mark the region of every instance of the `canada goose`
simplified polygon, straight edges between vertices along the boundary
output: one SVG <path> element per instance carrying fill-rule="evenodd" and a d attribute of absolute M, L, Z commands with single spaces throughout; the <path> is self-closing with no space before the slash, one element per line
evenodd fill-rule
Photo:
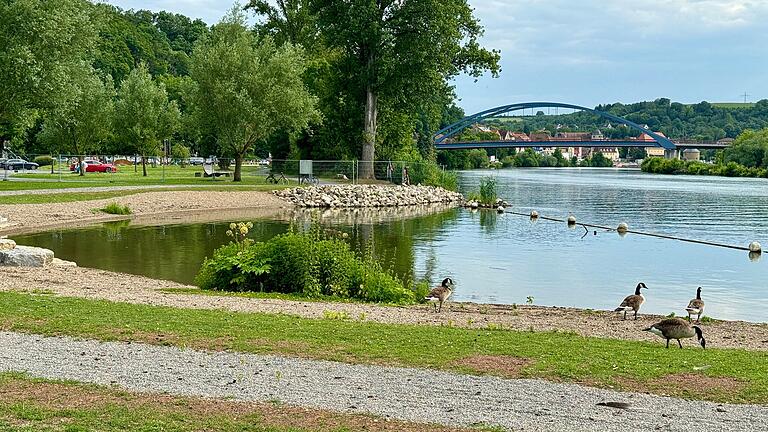
<path fill-rule="evenodd" d="M 679 318 L 670 318 L 661 321 L 643 330 L 648 331 L 666 339 L 666 348 L 669 348 L 669 343 L 670 339 L 676 339 L 681 349 L 682 349 L 681 339 L 696 336 L 702 348 L 706 348 L 706 342 L 703 336 L 701 328 L 698 326 L 691 326 L 686 320 Z"/>
<path fill-rule="evenodd" d="M 705 303 L 701 298 L 701 294 L 702 288 L 698 287 L 697 291 L 696 298 L 691 300 L 688 305 L 686 309 L 688 313 L 688 317 L 689 323 L 691 320 L 691 314 L 697 314 L 697 323 L 700 322 L 701 316 L 703 314 Z"/>
<path fill-rule="evenodd" d="M 649 289 L 642 281 L 637 286 L 635 290 L 635 294 L 626 297 L 623 301 L 618 308 L 615 309 L 615 312 L 619 312 L 623 311 L 624 313 L 623 319 L 626 320 L 627 311 L 634 310 L 634 319 L 637 320 L 637 314 L 641 306 L 645 300 L 644 296 L 640 292 L 641 288 Z"/>
<path fill-rule="evenodd" d="M 442 282 L 440 286 L 433 288 L 430 292 L 425 298 L 426 301 L 434 302 L 435 312 L 441 312 L 442 304 L 449 298 L 452 293 L 452 288 L 454 284 L 451 278 L 445 278 Z M 439 304 L 439 309 L 438 306 L 438 302 Z"/>

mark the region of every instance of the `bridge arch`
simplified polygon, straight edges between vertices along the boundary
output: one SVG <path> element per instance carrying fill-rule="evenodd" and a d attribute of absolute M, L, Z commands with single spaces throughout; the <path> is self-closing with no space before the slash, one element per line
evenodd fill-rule
<path fill-rule="evenodd" d="M 497 116 L 505 113 L 532 108 L 564 108 L 590 112 L 604 118 L 627 126 L 640 132 L 648 135 L 656 141 L 657 145 L 666 149 L 671 150 L 676 149 L 676 145 L 669 139 L 645 128 L 635 123 L 617 116 L 601 111 L 581 106 L 570 104 L 554 102 L 524 102 L 496 107 L 465 117 L 461 120 L 442 129 L 436 132 L 433 137 L 434 142 L 438 144 L 458 133 L 468 126 L 484 119 Z"/>

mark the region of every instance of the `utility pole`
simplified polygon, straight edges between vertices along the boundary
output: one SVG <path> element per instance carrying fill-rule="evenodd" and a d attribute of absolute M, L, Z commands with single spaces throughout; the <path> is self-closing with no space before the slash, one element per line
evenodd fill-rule
<path fill-rule="evenodd" d="M 746 91 L 745 91 L 743 95 L 742 95 L 744 99 L 744 102 L 746 105 L 747 101 L 747 97 L 751 95 L 748 95 Z"/>

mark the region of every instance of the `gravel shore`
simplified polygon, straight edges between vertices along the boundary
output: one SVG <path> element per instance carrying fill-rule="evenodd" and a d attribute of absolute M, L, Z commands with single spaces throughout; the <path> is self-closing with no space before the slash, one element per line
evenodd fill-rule
<path fill-rule="evenodd" d="M 253 191 L 204 191 L 168 191 L 148 192 L 100 200 L 58 203 L 0 205 L 0 214 L 8 218 L 9 224 L 0 230 L 0 234 L 36 231 L 62 226 L 70 227 L 104 221 L 125 219 L 130 217 L 105 214 L 94 210 L 113 202 L 128 206 L 132 212 L 131 218 L 151 219 L 155 217 L 159 220 L 167 219 L 169 215 L 181 212 L 192 212 L 229 211 L 247 209 L 281 209 L 293 206 L 269 193 Z"/>
<path fill-rule="evenodd" d="M 186 189 L 195 188 L 207 188 L 211 185 L 181 185 L 165 184 L 155 185 L 149 184 L 147 185 L 123 186 L 104 186 L 82 187 L 55 188 L 47 189 L 32 189 L 14 190 L 0 191 L 0 196 L 38 195 L 60 194 L 69 193 L 84 193 L 97 192 L 120 191 L 158 189 L 171 189 L 182 188 Z M 24 179 L 24 181 L 29 181 L 32 179 Z"/>
<path fill-rule="evenodd" d="M 658 321 L 664 317 L 641 314 L 638 320 L 623 321 L 616 314 L 606 311 L 590 311 L 568 308 L 450 303 L 441 314 L 431 313 L 431 306 L 391 307 L 371 304 L 295 301 L 165 292 L 160 291 L 166 289 L 195 289 L 190 286 L 138 276 L 85 268 L 56 268 L 44 269 L 8 268 L 3 270 L 5 277 L 0 278 L 0 291 L 26 291 L 36 289 L 50 290 L 58 295 L 152 305 L 199 309 L 218 309 L 241 312 L 283 313 L 309 318 L 322 318 L 326 311 L 346 312 L 352 320 L 364 315 L 366 321 L 398 324 L 449 325 L 460 327 L 485 328 L 492 325 L 507 329 L 545 331 L 572 331 L 581 335 L 617 339 L 651 341 L 662 345 L 663 341 L 654 335 L 640 330 Z M 768 350 L 768 325 L 736 321 L 719 321 L 702 325 L 710 348 L 740 348 L 754 350 Z"/>
<path fill-rule="evenodd" d="M 0 371 L 24 372 L 37 377 L 119 386 L 128 390 L 249 401 L 280 401 L 292 405 L 345 412 L 368 413 L 401 420 L 436 423 L 450 426 L 497 425 L 510 430 L 541 431 L 623 431 L 627 429 L 681 431 L 694 427 L 698 430 L 715 431 L 768 430 L 768 408 L 748 405 L 728 405 L 598 389 L 526 379 L 514 380 L 473 376 L 419 369 L 357 365 L 283 357 L 220 352 L 212 353 L 158 346 L 46 337 L 3 332 L 0 337 Z M 595 405 L 607 401 L 629 403 L 629 409 L 617 409 Z"/>

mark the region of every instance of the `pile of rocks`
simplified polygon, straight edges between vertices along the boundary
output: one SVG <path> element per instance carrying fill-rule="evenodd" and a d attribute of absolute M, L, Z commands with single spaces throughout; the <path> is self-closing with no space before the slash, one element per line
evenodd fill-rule
<path fill-rule="evenodd" d="M 43 248 L 24 246 L 17 246 L 16 242 L 10 239 L 4 238 L 0 238 L 0 267 L 48 267 L 52 266 L 61 267 L 76 267 L 76 263 L 55 258 L 53 251 Z"/>
<path fill-rule="evenodd" d="M 446 203 L 460 205 L 464 202 L 464 197 L 459 193 L 449 191 L 439 187 L 425 186 L 356 185 L 323 185 L 314 187 L 289 189 L 273 192 L 278 196 L 300 207 L 387 207 L 421 205 L 439 203 Z"/>

